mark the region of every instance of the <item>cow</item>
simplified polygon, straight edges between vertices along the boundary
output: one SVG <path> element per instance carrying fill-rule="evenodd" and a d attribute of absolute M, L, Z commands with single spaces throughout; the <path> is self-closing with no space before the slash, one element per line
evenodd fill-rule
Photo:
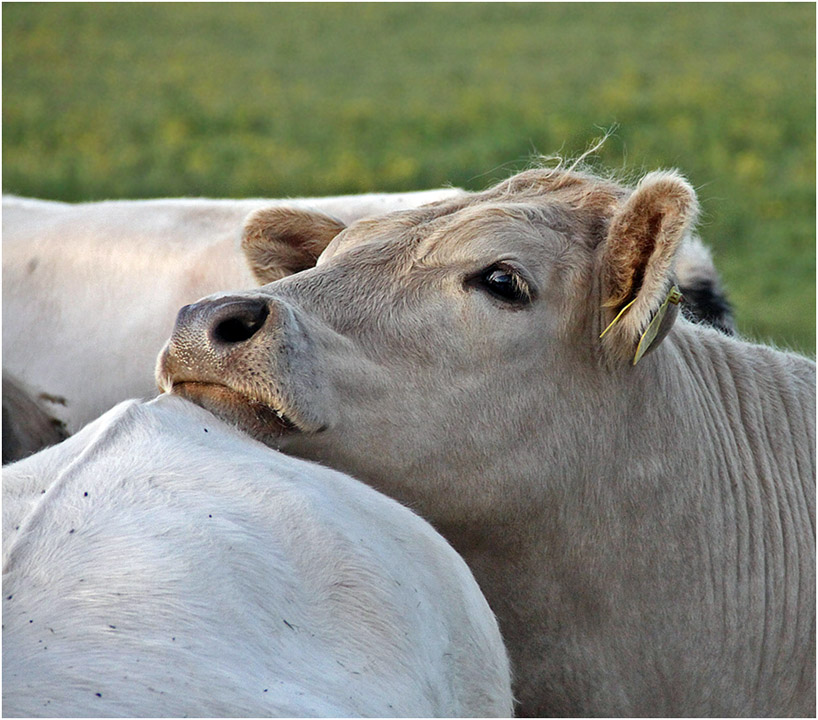
<path fill-rule="evenodd" d="M 239 200 L 175 199 L 71 204 L 6 196 L 3 200 L 3 369 L 28 385 L 48 413 L 73 433 L 120 401 L 135 397 L 146 398 L 156 395 L 153 377 L 154 360 L 171 330 L 178 307 L 219 290 L 256 287 L 258 280 L 249 270 L 239 246 L 242 227 L 248 215 L 272 213 L 281 208 L 312 208 L 317 224 L 316 237 L 332 237 L 345 222 L 464 194 L 457 187 L 424 191 L 281 200 Z M 687 263 L 680 270 L 680 281 L 697 303 L 684 306 L 691 316 L 732 332 L 735 324 L 708 250 L 696 237 L 681 252 Z M 265 282 L 311 267 L 324 246 L 301 247 L 296 254 L 286 243 L 264 249 Z"/>
<path fill-rule="evenodd" d="M 157 382 L 163 391 L 189 398 L 274 448 L 344 471 L 408 505 L 433 524 L 467 561 L 498 619 L 510 654 L 521 716 L 815 716 L 815 363 L 806 357 L 743 340 L 682 318 L 675 271 L 680 248 L 696 223 L 698 200 L 689 183 L 676 170 L 647 173 L 635 187 L 565 166 L 527 170 L 481 192 L 354 223 L 330 240 L 315 267 L 254 290 L 214 295 L 181 309 L 172 334 L 157 363 Z M 277 239 L 299 247 L 313 243 L 314 219 L 291 210 L 288 234 Z M 276 227 L 257 227 L 254 217 L 244 232 L 248 249 Z"/>
<path fill-rule="evenodd" d="M 21 459 L 51 445 L 58 443 L 68 436 L 62 423 L 48 414 L 42 405 L 41 401 L 34 397 L 33 393 L 14 378 L 4 372 L 2 376 L 2 463 L 4 464 Z"/>
<path fill-rule="evenodd" d="M 4 716 L 281 717 L 510 716 L 512 705 L 508 661 L 495 619 L 465 563 L 430 525 L 401 505 L 344 474 L 275 452 L 179 397 L 163 396 L 150 402 L 126 401 L 61 444 L 3 469 L 3 712 Z"/>
<path fill-rule="evenodd" d="M 122 200 L 73 204 L 8 196 L 3 197 L 3 316 L 3 369 L 43 397 L 47 413 L 63 423 L 71 434 L 119 402 L 132 398 L 147 398 L 156 395 L 153 373 L 155 359 L 170 331 L 179 306 L 219 290 L 255 287 L 239 247 L 242 226 L 249 212 L 281 205 L 318 210 L 342 222 L 461 194 L 455 187 L 415 192 L 370 194 L 317 198 L 223 200 L 193 199 Z M 286 275 L 314 264 L 315 255 L 303 254 L 280 258 L 280 271 Z"/>

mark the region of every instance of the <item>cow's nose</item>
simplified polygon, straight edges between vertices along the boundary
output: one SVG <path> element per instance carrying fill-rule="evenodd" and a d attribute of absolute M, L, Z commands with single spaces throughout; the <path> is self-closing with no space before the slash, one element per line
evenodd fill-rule
<path fill-rule="evenodd" d="M 209 334 L 212 342 L 229 345 L 245 342 L 254 336 L 263 326 L 269 314 L 269 309 L 266 303 L 259 299 L 248 298 L 239 300 L 225 302 L 214 309 L 209 324 Z"/>
<path fill-rule="evenodd" d="M 230 352 L 232 348 L 253 338 L 265 324 L 271 312 L 267 302 L 263 298 L 227 296 L 227 297 L 204 299 L 181 308 L 178 313 L 171 339 L 172 348 L 186 356 L 191 353 L 200 354 L 210 349 L 219 353 Z"/>
<path fill-rule="evenodd" d="M 221 382 L 232 361 L 253 346 L 263 335 L 263 328 L 277 322 L 276 304 L 260 297 L 223 296 L 207 298 L 183 307 L 179 310 L 171 336 L 157 361 L 157 380 L 159 387 L 165 391 L 177 383 L 193 381 L 204 382 Z"/>

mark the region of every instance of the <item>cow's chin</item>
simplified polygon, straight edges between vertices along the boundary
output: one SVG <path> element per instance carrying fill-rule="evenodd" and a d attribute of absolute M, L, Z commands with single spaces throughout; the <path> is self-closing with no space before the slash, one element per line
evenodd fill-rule
<path fill-rule="evenodd" d="M 271 406 L 248 397 L 223 385 L 204 382 L 186 381 L 173 384 L 171 393 L 184 398 L 202 407 L 228 423 L 236 426 L 256 439 L 273 447 L 278 447 L 283 437 L 299 432 L 297 425 Z"/>

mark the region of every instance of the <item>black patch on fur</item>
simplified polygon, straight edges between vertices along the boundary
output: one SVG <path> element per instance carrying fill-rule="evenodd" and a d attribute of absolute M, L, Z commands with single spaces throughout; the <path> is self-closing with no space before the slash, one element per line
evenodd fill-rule
<path fill-rule="evenodd" d="M 736 334 L 736 329 L 731 306 L 720 287 L 710 280 L 697 280 L 690 285 L 679 287 L 684 297 L 681 308 L 684 316 L 693 322 L 708 325 L 728 335 L 732 336 Z"/>

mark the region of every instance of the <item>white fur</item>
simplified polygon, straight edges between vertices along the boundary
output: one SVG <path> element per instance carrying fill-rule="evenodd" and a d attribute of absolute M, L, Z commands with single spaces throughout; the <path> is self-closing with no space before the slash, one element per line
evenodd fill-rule
<path fill-rule="evenodd" d="M 65 401 L 46 401 L 46 409 L 72 433 L 117 403 L 131 397 L 153 397 L 156 393 L 152 375 L 154 360 L 170 330 L 179 307 L 217 290 L 256 287 L 238 247 L 243 222 L 250 212 L 273 205 L 316 209 L 346 221 L 455 196 L 460 190 L 442 189 L 417 192 L 277 200 L 252 199 L 244 200 L 174 199 L 69 204 L 8 196 L 3 198 L 3 369 L 39 393 Z"/>
<path fill-rule="evenodd" d="M 200 408 L 176 397 L 164 396 L 150 403 L 124 402 L 62 444 L 3 469 L 3 714 L 15 716 L 506 716 L 512 711 L 508 665 L 495 619 L 464 562 L 430 526 L 407 509 L 353 479 L 317 465 L 283 456 L 244 436 Z"/>

